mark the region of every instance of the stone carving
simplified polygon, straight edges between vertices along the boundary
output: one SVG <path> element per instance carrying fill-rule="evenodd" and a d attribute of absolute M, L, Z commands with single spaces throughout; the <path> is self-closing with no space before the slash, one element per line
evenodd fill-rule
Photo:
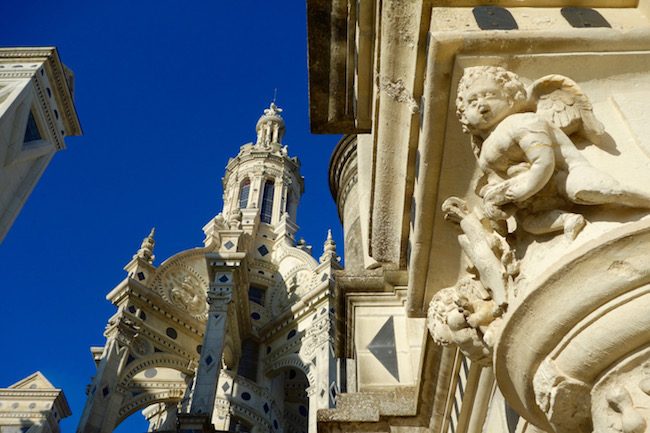
<path fill-rule="evenodd" d="M 443 289 L 436 294 L 430 303 L 427 322 L 430 333 L 437 344 L 443 345 L 456 344 L 464 354 L 474 362 L 485 364 L 490 362 L 495 333 L 498 328 L 501 319 L 497 318 L 498 307 L 478 281 L 469 277 L 460 281 L 453 287 Z"/>
<path fill-rule="evenodd" d="M 457 100 L 457 114 L 465 132 L 471 134 L 473 150 L 484 176 L 478 191 L 485 214 L 494 221 L 503 221 L 513 218 L 524 231 L 534 235 L 538 235 L 563 231 L 568 238 L 573 239 L 579 234 L 586 222 L 583 216 L 573 210 L 574 205 L 599 205 L 612 204 L 641 208 L 650 208 L 650 194 L 622 185 L 610 176 L 592 166 L 580 153 L 574 144 L 579 141 L 598 145 L 605 128 L 594 116 L 591 104 L 575 82 L 561 75 L 551 75 L 540 78 L 527 89 L 517 75 L 500 67 L 481 66 L 466 68 L 459 84 Z"/>
<path fill-rule="evenodd" d="M 644 433 L 646 426 L 646 422 L 642 415 L 637 410 L 636 412 L 632 398 L 628 390 L 624 386 L 617 385 L 610 389 L 605 396 L 610 408 L 620 416 L 621 430 L 624 433 Z"/>
<path fill-rule="evenodd" d="M 516 295 L 515 286 L 515 279 L 519 271 L 519 264 L 512 249 L 503 234 L 505 228 L 486 217 L 478 207 L 471 213 L 462 199 L 451 197 L 443 203 L 445 218 L 459 224 L 463 232 L 458 239 L 468 261 L 467 275 L 461 278 L 455 286 L 441 290 L 435 295 L 430 304 L 428 316 L 428 327 L 435 342 L 444 345 L 455 343 L 473 362 L 486 363 L 490 361 L 492 350 L 501 322 L 501 318 L 507 307 L 508 299 Z"/>
<path fill-rule="evenodd" d="M 538 406 L 544 413 L 556 433 L 572 433 L 577 432 L 588 433 L 592 432 L 591 407 L 591 387 L 582 381 L 569 377 L 559 370 L 553 360 L 547 359 L 542 362 L 533 379 L 533 385 L 535 392 L 535 399 Z"/>
<path fill-rule="evenodd" d="M 170 292 L 170 298 L 174 303 L 192 314 L 201 314 L 205 312 L 205 296 L 197 279 L 188 274 L 189 275 L 185 275 L 180 285 L 173 287 Z"/>
<path fill-rule="evenodd" d="M 516 296 L 515 279 L 519 273 L 519 262 L 515 256 L 515 251 L 506 240 L 507 230 L 505 225 L 491 219 L 486 215 L 481 208 L 476 208 L 470 212 L 465 201 L 455 197 L 450 197 L 442 204 L 442 209 L 445 214 L 445 219 L 458 224 L 463 232 L 458 238 L 459 243 L 468 261 L 468 272 L 477 277 L 499 307 L 505 308 L 509 298 Z"/>
<path fill-rule="evenodd" d="M 138 336 L 133 340 L 131 348 L 133 353 L 139 356 L 145 356 L 152 352 L 152 348 L 150 343 L 142 337 Z"/>
<path fill-rule="evenodd" d="M 230 229 L 233 230 L 237 230 L 241 229 L 242 219 L 242 214 L 241 210 L 238 209 L 231 212 L 230 217 L 228 223 Z"/>
<path fill-rule="evenodd" d="M 175 269 L 167 272 L 164 277 L 162 283 L 162 288 L 166 298 L 178 307 L 188 312 L 194 316 L 201 316 L 205 314 L 207 309 L 205 290 L 201 281 L 192 273 L 182 269 Z"/>
<path fill-rule="evenodd" d="M 434 340 L 442 344 L 456 343 L 472 361 L 488 362 L 500 325 L 501 317 L 523 286 L 523 278 L 519 276 L 519 262 L 512 246 L 522 231 L 534 236 L 562 232 L 572 241 L 587 223 L 578 205 L 619 205 L 638 208 L 650 208 L 650 193 L 622 185 L 608 174 L 597 169 L 581 154 L 577 145 L 599 145 L 605 133 L 603 125 L 596 119 L 590 101 L 575 82 L 561 75 L 550 75 L 537 79 L 527 89 L 517 75 L 500 67 L 481 66 L 466 68 L 460 81 L 456 103 L 458 116 L 465 132 L 470 134 L 472 147 L 482 174 L 476 189 L 481 202 L 470 209 L 463 199 L 450 197 L 442 205 L 446 218 L 459 224 L 462 232 L 458 240 L 468 264 L 467 271 L 454 286 L 440 291 L 432 300 L 429 313 L 429 327 Z"/>

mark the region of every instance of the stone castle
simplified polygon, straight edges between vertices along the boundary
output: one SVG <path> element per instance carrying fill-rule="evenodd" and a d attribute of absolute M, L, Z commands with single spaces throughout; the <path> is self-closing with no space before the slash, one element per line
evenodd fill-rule
<path fill-rule="evenodd" d="M 311 129 L 316 133 L 344 133 L 330 160 L 330 185 L 344 230 L 344 268 L 329 236 L 318 261 L 307 245 L 294 239 L 296 214 L 303 183 L 298 162 L 282 143 L 285 126 L 279 108 L 272 103 L 256 124 L 257 142 L 244 145 L 226 167 L 223 211 L 206 225 L 204 246 L 178 253 L 155 267 L 153 230 L 126 268 L 127 277 L 107 295 L 117 311 L 108 321 L 105 346 L 92 349 L 97 365 L 78 433 L 110 432 L 129 414 L 143 410 L 152 431 L 202 432 L 581 433 L 646 433 L 650 431 L 650 265 L 650 129 L 646 114 L 650 92 L 650 2 L 646 0 L 500 0 L 494 1 L 400 0 L 308 0 Z M 69 413 L 63 395 L 38 373 L 0 392 L 0 414 L 15 431 L 57 431 L 57 419 Z M 22 406 L 33 400 L 50 408 L 41 418 Z"/>

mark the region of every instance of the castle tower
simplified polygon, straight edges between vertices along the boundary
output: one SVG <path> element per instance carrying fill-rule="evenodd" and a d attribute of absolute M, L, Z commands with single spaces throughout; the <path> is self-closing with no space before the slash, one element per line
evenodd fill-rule
<path fill-rule="evenodd" d="M 332 407 L 339 387 L 336 381 L 337 364 L 332 347 L 334 335 L 334 298 L 332 272 L 340 267 L 335 245 L 329 234 L 319 260 L 311 256 L 311 248 L 295 242 L 297 206 L 304 187 L 298 159 L 290 156 L 283 140 L 285 126 L 280 109 L 273 102 L 256 123 L 256 141 L 241 146 L 239 153 L 228 162 L 223 180 L 224 200 L 222 212 L 206 224 L 204 245 L 177 253 L 158 266 L 154 264 L 154 230 L 145 240 L 126 268 L 127 276 L 107 297 L 118 309 L 106 328 L 105 346 L 92 349 L 98 368 L 79 427 L 78 433 L 108 433 L 133 412 L 142 411 L 150 424 L 150 431 L 203 431 L 226 430 L 246 432 L 316 431 L 316 409 Z"/>

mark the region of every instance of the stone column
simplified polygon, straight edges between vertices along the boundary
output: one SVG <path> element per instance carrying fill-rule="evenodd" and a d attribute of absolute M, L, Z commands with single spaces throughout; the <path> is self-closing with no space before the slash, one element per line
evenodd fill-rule
<path fill-rule="evenodd" d="M 89 392 L 89 396 L 77 430 L 78 433 L 111 433 L 117 421 L 117 414 L 122 403 L 124 395 L 118 388 L 118 382 L 121 371 L 126 362 L 129 352 L 129 346 L 138 331 L 138 327 L 124 317 L 120 317 L 113 325 L 109 324 L 108 339 Z"/>
<path fill-rule="evenodd" d="M 192 393 L 192 399 L 190 405 L 190 414 L 211 414 L 214 406 L 217 384 L 221 367 L 221 361 L 223 354 L 224 344 L 228 321 L 228 307 L 232 300 L 232 289 L 233 278 L 232 271 L 223 270 L 218 272 L 215 281 L 211 282 L 208 294 L 209 311 L 199 364 Z"/>

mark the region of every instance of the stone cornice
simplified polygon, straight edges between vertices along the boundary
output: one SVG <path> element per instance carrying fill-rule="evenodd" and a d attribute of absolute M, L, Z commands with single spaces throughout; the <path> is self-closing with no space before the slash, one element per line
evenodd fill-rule
<path fill-rule="evenodd" d="M 0 48 L 0 64 L 12 61 L 21 62 L 33 62 L 37 61 L 44 62 L 49 79 L 53 85 L 53 89 L 57 102 L 62 109 L 63 119 L 66 130 L 66 135 L 71 136 L 76 136 L 82 134 L 81 126 L 75 108 L 71 90 L 69 86 L 64 67 L 59 57 L 57 49 L 53 47 L 22 47 L 20 48 Z M 31 77 L 35 71 L 23 71 L 19 72 L 15 71 L 3 71 L 0 73 L 3 77 L 24 78 Z"/>

